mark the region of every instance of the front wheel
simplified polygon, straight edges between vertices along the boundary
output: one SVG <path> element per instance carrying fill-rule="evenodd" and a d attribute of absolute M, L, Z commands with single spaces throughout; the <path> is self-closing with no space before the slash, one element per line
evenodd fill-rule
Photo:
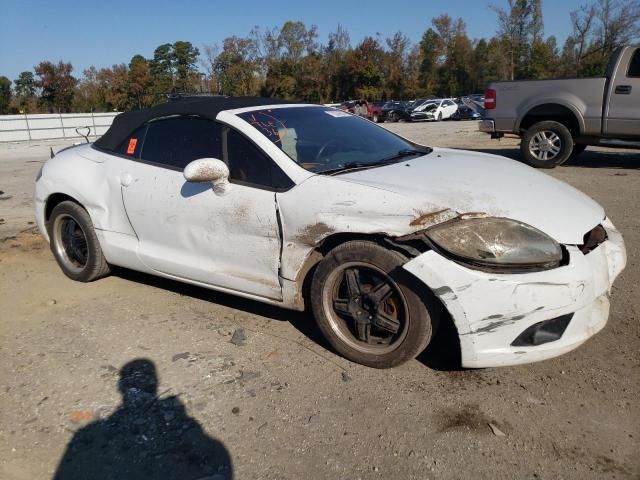
<path fill-rule="evenodd" d="M 380 123 L 380 120 L 378 114 L 376 113 L 377 114 L 373 114 L 372 119 L 373 122 L 376 123 Z"/>
<path fill-rule="evenodd" d="M 104 277 L 110 273 L 110 267 L 103 254 L 96 235 L 89 215 L 86 210 L 76 203 L 69 201 L 64 201 L 54 207 L 47 225 L 50 242 L 50 247 L 57 262 L 64 274 L 75 281 L 88 282 Z"/>
<path fill-rule="evenodd" d="M 315 318 L 322 333 L 336 351 L 350 360 L 373 368 L 388 368 L 396 366 L 416 357 L 429 343 L 432 333 L 432 323 L 429 313 L 420 293 L 416 289 L 415 280 L 400 268 L 408 260 L 399 253 L 386 249 L 375 243 L 367 241 L 350 241 L 335 248 L 320 263 L 313 277 L 311 289 L 311 302 Z"/>
<path fill-rule="evenodd" d="M 521 146 L 521 152 L 526 162 L 534 167 L 543 168 L 553 168 L 565 162 L 570 156 L 574 147 L 574 143 L 571 133 L 566 126 L 558 122 L 552 121 L 543 121 L 535 124 L 528 128 L 522 137 Z"/>

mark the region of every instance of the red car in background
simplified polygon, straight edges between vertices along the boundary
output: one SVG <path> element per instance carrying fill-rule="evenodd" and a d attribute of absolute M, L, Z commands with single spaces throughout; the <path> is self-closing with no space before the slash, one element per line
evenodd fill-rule
<path fill-rule="evenodd" d="M 360 100 L 366 104 L 368 113 L 366 118 L 376 123 L 380 123 L 385 121 L 386 115 L 381 106 L 377 104 L 367 102 L 366 100 Z M 352 100 L 350 101 L 346 101 L 341 103 L 337 108 L 346 111 L 350 113 L 355 114 L 356 100 Z"/>

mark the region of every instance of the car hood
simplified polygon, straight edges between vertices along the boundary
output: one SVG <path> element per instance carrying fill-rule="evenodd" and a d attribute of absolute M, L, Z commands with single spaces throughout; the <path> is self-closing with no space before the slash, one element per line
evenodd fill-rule
<path fill-rule="evenodd" d="M 602 207 L 590 197 L 565 183 L 519 162 L 502 157 L 469 151 L 436 148 L 432 153 L 420 157 L 381 167 L 341 174 L 339 179 L 392 192 L 408 197 L 409 203 L 418 207 L 422 205 L 435 205 L 459 214 L 472 213 L 484 213 L 492 216 L 505 217 L 521 221 L 535 227 L 551 236 L 559 242 L 567 244 L 581 244 L 585 234 L 601 222 L 605 215 Z M 450 214 L 441 217 L 443 219 L 451 218 Z"/>

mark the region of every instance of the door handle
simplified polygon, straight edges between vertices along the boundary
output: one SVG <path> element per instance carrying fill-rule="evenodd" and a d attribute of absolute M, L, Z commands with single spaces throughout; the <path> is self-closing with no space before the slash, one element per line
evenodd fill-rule
<path fill-rule="evenodd" d="M 632 86 L 630 85 L 617 85 L 615 88 L 615 94 L 630 94 L 632 90 Z"/>

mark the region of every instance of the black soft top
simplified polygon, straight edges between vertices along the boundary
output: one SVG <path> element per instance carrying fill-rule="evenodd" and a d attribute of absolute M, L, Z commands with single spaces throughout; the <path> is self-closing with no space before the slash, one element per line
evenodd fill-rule
<path fill-rule="evenodd" d="M 294 101 L 272 98 L 250 97 L 204 96 L 202 97 L 185 97 L 150 108 L 122 113 L 115 117 L 112 124 L 106 133 L 93 144 L 97 147 L 108 150 L 115 150 L 137 129 L 149 121 L 159 118 L 175 115 L 195 115 L 214 120 L 220 111 L 256 106 L 298 103 Z"/>

